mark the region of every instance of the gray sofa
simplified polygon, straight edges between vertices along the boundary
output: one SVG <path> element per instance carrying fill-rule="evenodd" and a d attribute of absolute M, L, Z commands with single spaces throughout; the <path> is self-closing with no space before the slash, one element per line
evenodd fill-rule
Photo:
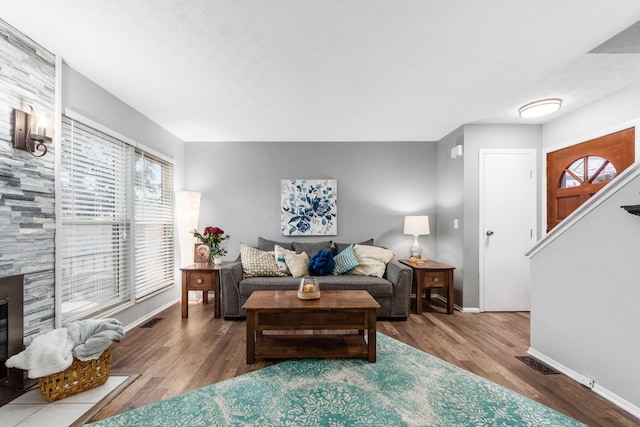
<path fill-rule="evenodd" d="M 412 269 L 400 263 L 394 258 L 387 265 L 383 278 L 376 277 L 346 274 L 340 275 L 317 276 L 321 291 L 326 290 L 367 290 L 380 305 L 377 315 L 379 319 L 406 320 L 409 315 L 411 294 L 412 274 Z M 221 295 L 223 315 L 225 319 L 246 318 L 246 312 L 241 308 L 254 290 L 297 290 L 301 278 L 292 276 L 280 277 L 244 277 L 242 263 L 238 260 L 221 267 L 220 274 Z M 282 243 L 259 238 L 258 250 L 273 250 L 273 245 Z M 294 246 L 295 242 L 283 244 L 300 252 L 304 248 L 307 253 L 315 247 Z M 340 250 L 345 244 L 336 244 L 333 248 L 335 253 Z M 371 240 L 363 243 L 372 244 Z"/>

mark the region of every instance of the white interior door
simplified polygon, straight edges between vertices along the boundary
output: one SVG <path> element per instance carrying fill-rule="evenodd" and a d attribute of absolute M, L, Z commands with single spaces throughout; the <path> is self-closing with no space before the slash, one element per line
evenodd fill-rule
<path fill-rule="evenodd" d="M 480 218 L 480 311 L 530 311 L 529 274 L 529 259 L 525 254 L 535 242 L 536 228 L 535 216 L 536 204 L 535 150 L 528 149 L 494 150 L 487 149 L 479 151 L 480 197 L 479 202 Z"/>

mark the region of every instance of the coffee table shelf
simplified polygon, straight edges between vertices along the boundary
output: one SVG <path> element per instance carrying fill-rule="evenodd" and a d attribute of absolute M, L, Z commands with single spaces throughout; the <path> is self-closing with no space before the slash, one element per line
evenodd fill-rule
<path fill-rule="evenodd" d="M 350 335 L 344 334 L 338 335 L 283 335 L 261 336 L 257 337 L 255 345 L 255 358 L 276 359 L 322 358 L 368 358 L 368 348 L 367 343 L 362 336 L 355 334 Z"/>

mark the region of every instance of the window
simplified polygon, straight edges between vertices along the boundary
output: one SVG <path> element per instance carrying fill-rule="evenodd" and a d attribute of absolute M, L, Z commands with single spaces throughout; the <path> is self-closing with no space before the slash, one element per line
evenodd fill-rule
<path fill-rule="evenodd" d="M 615 167 L 607 160 L 598 156 L 586 156 L 576 160 L 565 170 L 562 176 L 560 188 L 565 188 L 576 187 L 585 184 L 594 184 L 608 182 L 614 179 L 617 174 Z"/>
<path fill-rule="evenodd" d="M 172 188 L 173 178 L 171 165 L 149 156 L 142 152 L 136 152 L 135 181 L 135 299 L 146 296 L 164 287 L 173 284 L 173 209 Z"/>
<path fill-rule="evenodd" d="M 137 299 L 173 284 L 173 258 L 172 165 L 149 155 L 117 137 L 67 117 L 63 117 L 60 183 L 61 188 L 60 243 L 58 255 L 61 259 L 61 324 L 88 317 L 99 317 L 133 303 Z"/>

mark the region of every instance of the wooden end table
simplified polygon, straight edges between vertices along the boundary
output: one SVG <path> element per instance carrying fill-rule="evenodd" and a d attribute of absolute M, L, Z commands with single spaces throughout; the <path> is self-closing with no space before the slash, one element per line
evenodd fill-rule
<path fill-rule="evenodd" d="M 242 307 L 247 313 L 247 325 L 246 360 L 248 364 L 254 363 L 256 358 L 277 358 L 282 359 L 305 358 L 367 358 L 368 362 L 376 363 L 376 318 L 379 305 L 367 291 L 321 291 L 321 299 L 311 300 L 300 300 L 297 296 L 297 291 L 254 291 Z M 334 330 L 336 334 L 263 334 L 267 330 L 292 331 L 299 332 L 303 331 Z M 357 334 L 337 333 L 337 330 L 358 330 Z M 365 342 L 364 335 L 365 329 L 368 335 Z"/>
<path fill-rule="evenodd" d="M 224 262 L 218 266 L 212 263 L 197 263 L 182 268 L 182 318 L 188 318 L 188 291 L 203 291 L 203 303 L 208 305 L 208 291 L 214 292 L 215 299 L 214 318 L 220 318 L 220 306 L 221 308 L 219 269 L 229 262 Z"/>
<path fill-rule="evenodd" d="M 447 288 L 447 314 L 451 315 L 454 311 L 454 284 L 453 271 L 455 267 L 433 261 L 413 262 L 409 260 L 398 260 L 413 269 L 413 282 L 416 287 L 416 314 L 422 313 L 423 303 L 423 290 L 430 292 L 431 288 Z"/>

